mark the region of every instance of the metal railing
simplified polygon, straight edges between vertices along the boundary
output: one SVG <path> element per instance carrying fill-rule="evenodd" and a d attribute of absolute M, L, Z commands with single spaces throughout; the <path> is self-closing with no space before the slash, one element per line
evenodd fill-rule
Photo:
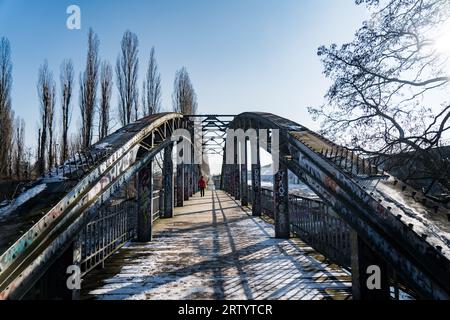
<path fill-rule="evenodd" d="M 329 260 L 338 264 L 345 268 L 349 268 L 351 264 L 350 230 L 347 224 L 341 219 L 328 207 L 322 201 L 290 194 L 289 211 L 290 216 L 291 232 L 319 252 L 325 255 Z M 261 199 L 262 213 L 274 220 L 274 194 L 273 189 L 261 188 Z M 249 185 L 248 193 L 250 205 L 253 202 L 252 189 Z"/>
<path fill-rule="evenodd" d="M 293 195 L 290 195 L 290 215 L 291 231 L 305 242 L 310 245 L 316 250 L 322 253 L 330 260 L 340 265 L 345 268 L 350 268 L 351 264 L 351 254 L 350 229 L 346 223 L 341 219 L 327 206 L 323 202 Z"/>
<path fill-rule="evenodd" d="M 87 224 L 78 237 L 78 243 L 81 253 L 81 258 L 80 265 L 82 276 L 84 276 L 96 267 L 103 264 L 106 259 L 128 242 L 135 239 L 137 235 L 137 218 L 138 206 L 135 199 L 130 199 L 120 203 L 120 204 L 105 206 L 101 208 L 94 219 Z M 153 210 L 152 215 L 154 221 L 158 220 L 161 215 L 163 204 L 163 190 L 153 191 Z"/>
<path fill-rule="evenodd" d="M 153 207 L 152 205 L 153 211 L 153 221 L 155 221 L 159 219 L 161 217 L 163 208 L 163 200 L 164 194 L 163 190 L 153 191 L 153 197 L 152 202 L 153 200 Z"/>
<path fill-rule="evenodd" d="M 322 254 L 329 260 L 350 271 L 351 267 L 351 251 L 350 228 L 345 221 L 340 218 L 322 201 L 290 194 L 289 208 L 290 220 L 290 231 L 315 250 Z M 416 294 L 405 286 L 397 276 L 394 270 L 389 269 L 389 278 L 391 294 L 391 298 L 396 300 L 403 299 L 414 299 Z M 262 213 L 272 219 L 274 219 L 274 194 L 273 189 L 261 188 L 261 199 Z M 253 204 L 253 198 L 252 187 L 248 185 L 248 196 L 249 204 Z"/>

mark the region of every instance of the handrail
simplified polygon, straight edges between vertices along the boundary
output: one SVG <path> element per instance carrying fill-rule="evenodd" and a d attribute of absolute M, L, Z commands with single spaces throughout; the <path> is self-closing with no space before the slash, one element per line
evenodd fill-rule
<path fill-rule="evenodd" d="M 128 242 L 136 239 L 137 233 L 137 221 L 138 207 L 136 199 L 132 198 L 115 205 L 104 206 L 98 210 L 96 215 L 86 226 L 77 238 L 76 242 L 80 248 L 80 259 L 79 263 L 82 277 L 99 265 L 103 265 L 108 258 Z M 161 211 L 163 200 L 163 195 L 162 190 L 155 190 L 153 193 L 153 199 L 152 214 L 154 223 L 161 217 Z"/>

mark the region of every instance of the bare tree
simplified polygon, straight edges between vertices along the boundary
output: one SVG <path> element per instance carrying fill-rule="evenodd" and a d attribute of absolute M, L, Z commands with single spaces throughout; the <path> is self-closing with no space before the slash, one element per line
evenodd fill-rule
<path fill-rule="evenodd" d="M 13 118 L 11 108 L 11 98 L 12 76 L 12 69 L 11 52 L 9 40 L 3 36 L 0 40 L 0 178 L 8 175 L 8 168 L 10 165 L 8 162 L 12 152 L 11 148 L 13 135 Z"/>
<path fill-rule="evenodd" d="M 150 53 L 149 62 L 145 81 L 143 83 L 142 101 L 143 107 L 143 111 L 145 116 L 157 113 L 159 113 L 161 109 L 161 76 L 159 72 L 155 56 L 155 50 L 153 46 Z"/>
<path fill-rule="evenodd" d="M 52 86 L 53 86 L 49 102 L 48 109 L 48 124 L 47 124 L 49 140 L 48 149 L 48 169 L 53 168 L 56 162 L 56 151 L 54 140 L 55 119 L 56 99 L 56 87 L 55 83 L 52 77 Z"/>
<path fill-rule="evenodd" d="M 60 68 L 61 95 L 62 111 L 62 125 L 61 148 L 61 163 L 64 163 L 67 159 L 69 154 L 68 133 L 70 123 L 71 119 L 71 102 L 72 94 L 74 83 L 74 72 L 73 63 L 71 59 L 67 60 L 64 60 Z"/>
<path fill-rule="evenodd" d="M 372 12 L 372 19 L 365 22 L 357 32 L 353 41 L 339 47 L 334 44 L 328 47 L 323 46 L 317 51 L 324 65 L 324 74 L 333 81 L 326 95 L 328 101 L 325 105 L 309 109 L 315 119 L 322 119 L 322 130 L 324 134 L 347 145 L 356 151 L 381 160 L 381 164 L 394 163 L 408 169 L 409 173 L 404 177 L 411 182 L 414 179 L 426 177 L 430 182 L 424 191 L 428 193 L 436 182 L 442 186 L 445 192 L 449 192 L 450 168 L 448 161 L 437 149 L 445 133 L 450 130 L 450 107 L 448 91 L 449 77 L 446 67 L 449 62 L 449 56 L 438 51 L 436 41 L 444 23 L 450 19 L 450 2 L 446 0 L 389 0 L 382 3 L 376 0 L 356 0 L 357 4 L 366 3 Z M 396 162 L 388 161 L 396 156 Z M 423 172 L 416 172 L 419 166 Z"/>
<path fill-rule="evenodd" d="M 42 129 L 40 125 L 38 125 L 37 132 L 38 130 L 38 135 L 36 151 L 36 159 L 35 168 L 37 175 L 41 175 L 41 169 L 43 173 L 44 170 L 42 168 L 42 162 L 41 153 L 42 135 Z"/>
<path fill-rule="evenodd" d="M 23 176 L 24 170 L 23 166 L 25 161 L 25 146 L 24 141 L 25 123 L 23 119 L 17 117 L 15 121 L 15 135 L 14 139 L 15 143 L 15 170 L 15 174 L 16 178 L 20 180 Z"/>
<path fill-rule="evenodd" d="M 136 86 L 136 89 L 134 93 L 134 97 L 133 100 L 135 101 L 133 105 L 134 105 L 134 114 L 132 120 L 133 121 L 137 121 L 135 120 L 139 119 L 139 90 Z"/>
<path fill-rule="evenodd" d="M 86 68 L 82 76 L 80 74 L 80 108 L 82 119 L 82 142 L 83 148 L 88 148 L 91 144 L 92 140 L 94 120 L 96 104 L 96 100 L 98 81 L 99 59 L 98 55 L 99 45 L 99 41 L 97 35 L 90 28 L 88 36 L 88 51 L 87 55 Z"/>
<path fill-rule="evenodd" d="M 197 97 L 188 73 L 185 67 L 181 68 L 183 69 L 178 70 L 175 77 L 174 86 L 174 91 L 172 96 L 173 104 L 173 111 L 185 114 L 192 114 L 192 115 L 197 113 Z"/>
<path fill-rule="evenodd" d="M 121 43 L 121 52 L 117 59 L 116 68 L 117 84 L 119 92 L 119 114 L 122 125 L 128 125 L 132 120 L 133 112 L 134 110 L 134 117 L 137 118 L 138 108 L 138 91 L 137 87 L 138 71 L 138 39 L 136 35 L 130 31 L 126 31 L 123 36 Z"/>
<path fill-rule="evenodd" d="M 81 134 L 77 133 L 72 135 L 69 141 L 70 146 L 69 147 L 69 157 L 73 158 L 77 152 L 79 152 L 83 149 L 83 145 L 82 141 L 83 139 Z"/>
<path fill-rule="evenodd" d="M 100 79 L 101 93 L 101 97 L 99 115 L 99 138 L 100 140 L 106 137 L 108 134 L 110 118 L 110 102 L 112 91 L 113 79 L 113 74 L 111 65 L 105 61 L 102 65 Z"/>
<path fill-rule="evenodd" d="M 24 156 L 24 161 L 23 176 L 22 178 L 26 180 L 29 180 L 31 177 L 31 166 L 32 156 L 32 152 L 30 147 L 29 147 L 25 149 Z"/>
<path fill-rule="evenodd" d="M 39 69 L 38 90 L 38 94 L 40 102 L 41 123 L 38 162 L 38 175 L 44 173 L 46 166 L 45 155 L 48 150 L 48 166 L 51 167 L 53 160 L 53 124 L 55 100 L 55 83 L 53 78 L 53 74 L 49 69 L 47 60 Z"/>

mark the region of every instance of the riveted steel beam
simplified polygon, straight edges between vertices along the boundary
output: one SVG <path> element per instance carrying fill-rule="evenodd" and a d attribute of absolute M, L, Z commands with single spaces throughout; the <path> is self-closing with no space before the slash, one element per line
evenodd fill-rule
<path fill-rule="evenodd" d="M 153 161 L 151 160 L 147 165 L 139 171 L 138 176 L 137 182 L 138 206 L 138 216 L 137 241 L 142 242 L 148 242 L 152 240 L 153 211 Z"/>
<path fill-rule="evenodd" d="M 240 121 L 247 119 L 257 122 L 260 128 L 285 130 L 288 134 L 289 149 L 286 155 L 281 154 L 281 162 L 304 182 L 351 227 L 355 230 L 366 245 L 384 261 L 395 268 L 400 279 L 411 289 L 423 297 L 435 299 L 448 299 L 450 295 L 450 263 L 449 228 L 437 218 L 446 216 L 449 210 L 431 200 L 422 201 L 425 195 L 377 168 L 373 164 L 359 157 L 308 129 L 292 121 L 267 113 L 244 113 L 237 116 L 230 126 L 236 128 Z M 267 151 L 272 150 L 272 140 Z"/>
<path fill-rule="evenodd" d="M 2 279 L 0 286 L 0 300 L 13 299 L 13 300 L 22 298 L 33 284 L 37 281 L 53 262 L 57 260 L 61 254 L 67 250 L 84 226 L 94 217 L 101 206 L 113 195 L 120 191 L 124 185 L 128 184 L 135 175 L 151 161 L 151 159 L 163 149 L 171 141 L 166 141 L 157 146 L 143 157 L 133 162 L 129 161 L 116 163 L 115 168 L 109 171 L 104 180 L 96 182 L 89 191 L 82 201 L 78 202 L 63 219 L 59 220 L 49 235 L 42 241 L 36 244 L 31 252 L 27 252 L 27 254 L 21 261 L 21 265 L 14 265 L 14 269 L 9 269 L 6 277 Z"/>
<path fill-rule="evenodd" d="M 243 143 L 240 144 L 241 160 L 241 179 L 240 183 L 241 189 L 241 202 L 242 206 L 247 206 L 248 204 L 248 172 L 247 145 L 247 139 L 245 139 Z"/>
<path fill-rule="evenodd" d="M 173 207 L 174 185 L 174 176 L 173 174 L 174 168 L 172 156 L 173 150 L 173 143 L 164 149 L 164 154 L 163 177 L 164 202 L 163 211 L 163 218 L 173 218 Z"/>
<path fill-rule="evenodd" d="M 259 132 L 257 132 L 257 137 L 256 148 L 253 148 L 253 153 L 251 154 L 252 160 L 251 170 L 252 176 L 252 194 L 253 192 L 252 199 L 253 199 L 252 206 L 252 216 L 261 216 L 262 212 L 261 193 L 261 172 L 260 153 Z"/>

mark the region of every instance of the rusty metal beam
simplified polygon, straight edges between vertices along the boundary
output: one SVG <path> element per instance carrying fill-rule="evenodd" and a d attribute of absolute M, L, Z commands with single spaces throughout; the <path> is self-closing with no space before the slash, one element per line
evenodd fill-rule
<path fill-rule="evenodd" d="M 241 151 L 240 149 L 241 155 L 241 178 L 240 182 L 241 190 L 241 205 L 243 206 L 247 206 L 248 204 L 248 171 L 247 150 L 247 139 L 240 145 Z"/>
<path fill-rule="evenodd" d="M 140 170 L 138 174 L 138 184 L 137 188 L 138 198 L 138 232 L 137 241 L 142 242 L 148 242 L 152 240 L 153 211 L 153 161 L 151 161 L 147 166 Z"/>
<path fill-rule="evenodd" d="M 184 173 L 184 165 L 182 164 L 177 164 L 176 169 L 176 203 L 177 207 L 183 207 L 184 205 L 184 178 L 185 174 Z"/>
<path fill-rule="evenodd" d="M 274 176 L 274 207 L 275 229 L 275 238 L 288 239 L 290 236 L 289 208 L 289 199 L 288 176 L 288 170 L 285 164 L 280 162 L 279 169 Z"/>
<path fill-rule="evenodd" d="M 164 149 L 163 179 L 164 200 L 163 211 L 163 218 L 173 218 L 173 207 L 174 185 L 173 186 L 174 179 L 174 173 L 173 175 L 174 168 L 172 156 L 173 152 L 173 143 Z"/>
<path fill-rule="evenodd" d="M 188 164 L 183 164 L 184 170 L 183 169 L 184 175 L 184 183 L 183 185 L 184 189 L 183 193 L 184 199 L 184 201 L 188 201 L 190 196 L 190 190 L 189 192 L 190 186 L 190 165 Z"/>
<path fill-rule="evenodd" d="M 352 300 L 390 300 L 389 272 L 386 262 L 379 258 L 378 254 L 372 250 L 365 243 L 357 233 L 353 229 L 350 233 L 351 243 L 351 260 L 352 282 Z M 369 287 L 369 285 L 379 285 L 379 287 Z M 377 268 L 373 270 L 370 268 Z"/>
<path fill-rule="evenodd" d="M 257 146 L 253 150 L 254 153 L 251 154 L 252 160 L 251 170 L 252 176 L 252 194 L 253 192 L 252 199 L 253 199 L 252 206 L 252 216 L 261 216 L 262 212 L 261 193 L 261 172 L 260 153 L 259 132 L 257 132 L 258 136 L 257 142 Z"/>
<path fill-rule="evenodd" d="M 450 250 L 445 232 L 448 228 L 431 218 L 432 215 L 443 215 L 448 213 L 448 209 L 430 200 L 425 203 L 419 199 L 425 196 L 403 183 L 396 183 L 397 179 L 369 164 L 370 170 L 359 170 L 348 163 L 349 159 L 342 161 L 329 159 L 328 150 L 339 150 L 340 147 L 310 130 L 292 121 L 267 113 L 244 113 L 235 118 L 230 127 L 235 128 L 245 119 L 257 121 L 260 128 L 284 130 L 288 132 L 289 149 L 282 159 L 283 163 L 304 182 L 351 227 L 355 230 L 364 242 L 385 261 L 395 268 L 400 279 L 411 289 L 421 296 L 431 299 L 450 299 Z M 366 181 L 367 175 L 376 180 L 370 188 L 366 187 L 372 181 Z M 320 154 L 326 148 L 328 156 Z M 273 148 L 271 140 L 269 151 Z M 405 206 L 401 203 L 412 203 Z M 361 162 L 357 156 L 356 161 Z"/>
<path fill-rule="evenodd" d="M 234 144 L 234 154 L 233 175 L 233 180 L 234 196 L 236 200 L 240 200 L 241 198 L 240 185 L 240 175 L 239 154 L 239 150 L 238 141 L 237 138 Z"/>
<path fill-rule="evenodd" d="M 90 191 L 83 201 L 77 203 L 63 220 L 59 221 L 49 236 L 43 241 L 34 246 L 32 251 L 27 251 L 26 256 L 22 257 L 20 264 L 11 266 L 7 273 L 2 273 L 8 277 L 3 277 L 0 284 L 0 300 L 10 299 L 14 300 L 22 298 L 34 283 L 39 280 L 42 275 L 54 261 L 58 259 L 61 254 L 67 250 L 75 238 L 86 224 L 94 217 L 101 206 L 112 196 L 118 192 L 157 154 L 171 141 L 166 141 L 157 146 L 143 157 L 133 162 L 120 162 L 116 163 L 116 167 L 108 173 L 108 181 L 103 180 L 95 182 Z"/>

